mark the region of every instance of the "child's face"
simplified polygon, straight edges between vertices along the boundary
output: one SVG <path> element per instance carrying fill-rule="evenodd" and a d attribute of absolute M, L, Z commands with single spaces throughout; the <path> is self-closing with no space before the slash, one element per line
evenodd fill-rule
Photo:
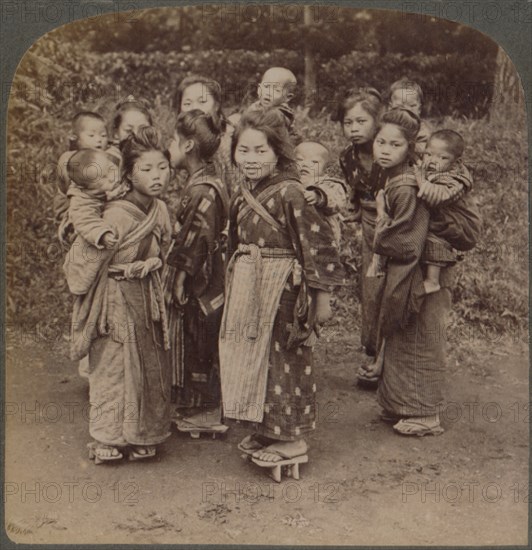
<path fill-rule="evenodd" d="M 375 162 L 384 168 L 388 169 L 398 165 L 404 162 L 408 155 L 409 145 L 400 128 L 393 124 L 385 124 L 377 134 L 373 143 L 373 153 Z"/>
<path fill-rule="evenodd" d="M 292 79 L 284 71 L 268 70 L 263 76 L 258 86 L 257 92 L 260 105 L 266 109 L 284 102 L 289 102 L 294 96 L 293 88 L 295 85 Z"/>
<path fill-rule="evenodd" d="M 240 135 L 235 151 L 235 162 L 246 178 L 252 182 L 256 182 L 269 175 L 275 170 L 278 160 L 277 156 L 269 144 L 266 136 L 263 132 L 250 128 L 246 128 Z"/>
<path fill-rule="evenodd" d="M 457 159 L 449 150 L 448 144 L 444 141 L 437 138 L 432 138 L 427 144 L 423 156 L 423 168 L 429 172 L 444 172 L 450 169 Z"/>
<path fill-rule="evenodd" d="M 143 153 L 137 160 L 134 165 L 131 181 L 134 190 L 143 195 L 150 197 L 158 197 L 165 189 L 168 183 L 170 176 L 170 166 L 168 161 L 161 151 L 156 150 Z"/>
<path fill-rule="evenodd" d="M 132 134 L 135 134 L 141 126 L 149 126 L 149 120 L 145 114 L 135 109 L 125 111 L 122 115 L 121 122 L 116 131 L 116 137 L 120 143 L 121 142 Z"/>
<path fill-rule="evenodd" d="M 108 133 L 104 122 L 93 118 L 85 118 L 82 122 L 78 130 L 77 137 L 77 141 L 76 139 L 78 149 L 82 149 L 86 148 L 93 149 L 106 150 L 108 143 Z"/>
<path fill-rule="evenodd" d="M 120 179 L 119 170 L 115 163 L 114 163 L 105 156 L 101 156 L 94 160 L 87 168 L 87 176 L 91 179 L 91 183 L 86 187 L 90 191 L 96 191 L 100 194 L 107 193 L 113 190 L 119 183 Z M 92 176 L 90 172 L 94 171 L 94 176 Z"/>
<path fill-rule="evenodd" d="M 182 137 L 175 131 L 172 140 L 168 149 L 170 156 L 170 161 L 173 167 L 176 168 L 183 167 L 186 159 L 186 152 L 187 154 L 186 145 L 186 140 Z"/>
<path fill-rule="evenodd" d="M 327 151 L 323 147 L 316 143 L 302 143 L 296 147 L 296 161 L 298 165 L 300 178 L 304 186 L 312 185 L 322 176 L 328 159 Z"/>
<path fill-rule="evenodd" d="M 406 88 L 399 88 L 394 91 L 391 96 L 390 101 L 390 107 L 393 108 L 400 107 L 408 109 L 414 113 L 419 116 L 421 115 L 421 109 L 422 105 L 419 97 L 416 91 Z"/>
<path fill-rule="evenodd" d="M 185 112 L 197 109 L 206 114 L 214 115 L 216 104 L 212 95 L 203 83 L 195 83 L 186 88 L 183 93 L 180 106 L 181 112 Z"/>
<path fill-rule="evenodd" d="M 364 144 L 373 139 L 376 131 L 376 121 L 368 112 L 364 110 L 361 104 L 358 103 L 345 113 L 342 127 L 343 127 L 344 136 L 349 140 L 356 144 Z"/>

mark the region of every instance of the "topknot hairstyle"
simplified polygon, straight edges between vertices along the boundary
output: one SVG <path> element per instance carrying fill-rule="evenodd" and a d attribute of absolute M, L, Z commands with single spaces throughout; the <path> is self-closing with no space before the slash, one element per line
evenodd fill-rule
<path fill-rule="evenodd" d="M 177 119 L 176 126 L 176 133 L 180 136 L 194 141 L 201 159 L 208 160 L 214 155 L 219 147 L 221 139 L 221 130 L 212 117 L 204 113 L 198 109 L 180 113 Z"/>

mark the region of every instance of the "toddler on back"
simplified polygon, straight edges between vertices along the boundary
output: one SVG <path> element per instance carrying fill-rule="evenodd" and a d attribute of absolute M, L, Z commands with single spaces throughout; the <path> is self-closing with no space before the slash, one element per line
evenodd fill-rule
<path fill-rule="evenodd" d="M 294 112 L 290 104 L 294 97 L 297 85 L 297 80 L 293 72 L 283 67 L 272 67 L 265 71 L 257 87 L 257 100 L 249 106 L 246 110 L 255 111 L 261 110 L 278 109 L 283 116 L 288 130 L 293 132 Z M 235 113 L 228 118 L 232 124 L 236 125 L 240 119 L 241 113 Z"/>
<path fill-rule="evenodd" d="M 341 211 L 346 208 L 347 203 L 345 186 L 343 182 L 326 174 L 326 169 L 330 162 L 330 151 L 320 143 L 307 141 L 298 145 L 295 150 L 300 178 L 305 188 L 304 196 L 307 203 L 315 206 L 318 212 L 322 214 L 331 227 L 336 241 L 339 245 L 341 237 Z"/>
<path fill-rule="evenodd" d="M 69 211 L 69 217 L 76 233 L 90 244 L 100 249 L 105 248 L 112 248 L 118 243 L 113 228 L 103 221 L 102 214 L 104 203 L 112 198 L 120 180 L 119 168 L 116 164 L 112 155 L 104 151 L 96 149 L 81 149 L 73 154 L 67 164 L 67 172 L 71 184 L 67 193 L 70 200 Z"/>
<path fill-rule="evenodd" d="M 440 291 L 440 268 L 456 263 L 457 256 L 455 250 L 466 251 L 474 248 L 481 230 L 481 220 L 476 205 L 470 195 L 473 182 L 470 172 L 462 162 L 462 156 L 465 146 L 462 136 L 453 130 L 444 129 L 436 132 L 430 136 L 424 153 L 421 167 L 416 170 L 416 176 L 420 190 L 418 195 L 430 209 L 429 231 L 421 260 L 426 266 L 426 274 L 424 283 L 426 294 Z"/>

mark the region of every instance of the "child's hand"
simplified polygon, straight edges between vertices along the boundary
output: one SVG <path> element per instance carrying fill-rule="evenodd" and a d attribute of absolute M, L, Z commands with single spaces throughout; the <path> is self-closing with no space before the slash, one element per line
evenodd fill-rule
<path fill-rule="evenodd" d="M 323 324 L 332 317 L 332 311 L 330 303 L 330 293 L 323 291 L 318 291 L 316 297 L 316 322 L 319 324 Z"/>
<path fill-rule="evenodd" d="M 318 203 L 319 199 L 318 193 L 314 190 L 305 190 L 304 193 L 304 197 L 307 203 L 311 205 L 315 205 Z"/>
<path fill-rule="evenodd" d="M 420 198 L 430 207 L 436 206 L 445 200 L 446 196 L 444 186 L 439 185 L 431 183 L 425 179 L 421 184 L 419 189 L 418 196 Z"/>
<path fill-rule="evenodd" d="M 117 245 L 118 241 L 117 237 L 111 232 L 110 231 L 105 233 L 104 233 L 101 239 L 101 242 L 105 249 L 112 249 Z"/>
<path fill-rule="evenodd" d="M 161 268 L 162 266 L 162 261 L 157 257 L 151 257 L 144 261 L 144 264 L 139 274 L 139 278 L 144 278 L 151 272 Z"/>
<path fill-rule="evenodd" d="M 378 217 L 382 217 L 387 214 L 386 213 L 386 202 L 384 192 L 385 191 L 381 189 L 377 194 L 376 197 L 376 205 L 377 215 Z"/>
<path fill-rule="evenodd" d="M 173 292 L 174 298 L 177 302 L 181 306 L 185 305 L 188 301 L 188 297 L 186 295 L 184 285 L 186 277 L 186 272 L 182 271 L 179 271 L 176 276 Z"/>

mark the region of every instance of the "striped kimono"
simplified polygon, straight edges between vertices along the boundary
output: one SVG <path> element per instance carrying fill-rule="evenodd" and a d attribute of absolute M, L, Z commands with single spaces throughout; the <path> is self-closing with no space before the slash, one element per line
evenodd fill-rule
<path fill-rule="evenodd" d="M 224 185 L 216 175 L 211 163 L 191 175 L 184 188 L 176 214 L 180 229 L 176 236 L 167 260 L 171 274 L 167 282 L 171 336 L 173 343 L 174 383 L 178 407 L 215 406 L 219 404 L 220 392 L 218 357 L 218 336 L 224 300 L 224 263 L 222 258 L 221 239 L 228 217 L 228 198 Z M 179 306 L 170 299 L 174 276 L 177 271 L 184 271 L 188 274 L 184 285 L 188 300 L 185 306 Z M 182 315 L 182 337 L 175 333 L 181 329 L 178 318 Z"/>
<path fill-rule="evenodd" d="M 219 340 L 223 407 L 225 417 L 255 422 L 259 433 L 277 440 L 295 440 L 316 427 L 316 386 L 314 380 L 311 341 L 315 328 L 315 298 L 317 290 L 330 291 L 333 285 L 344 283 L 337 245 L 329 225 L 305 200 L 301 183 L 288 173 L 281 173 L 265 178 L 250 190 L 243 186 L 233 199 L 230 214 L 229 250 L 232 255 L 226 275 L 226 301 Z"/>
<path fill-rule="evenodd" d="M 440 279 L 442 290 L 425 296 L 423 284 L 423 274 L 420 262 L 429 225 L 429 214 L 425 206 L 417 197 L 418 188 L 412 168 L 398 167 L 387 180 L 385 190 L 387 213 L 376 225 L 374 247 L 375 252 L 387 257 L 385 284 L 379 315 L 380 334 L 385 338 L 383 375 L 378 390 L 378 401 L 385 411 L 403 417 L 433 415 L 442 399 L 441 389 L 445 364 L 445 336 L 446 316 L 450 307 L 449 268 L 442 269 Z"/>
<path fill-rule="evenodd" d="M 349 194 L 348 208 L 356 215 L 360 216 L 362 231 L 362 246 L 361 269 L 359 276 L 361 311 L 361 343 L 365 348 L 367 354 L 372 356 L 376 354 L 377 344 L 377 313 L 383 286 L 383 278 L 367 278 L 366 274 L 373 255 L 373 246 L 376 218 L 375 198 L 377 191 L 384 186 L 385 177 L 382 169 L 377 164 L 373 164 L 370 173 L 365 170 L 360 161 L 358 148 L 352 144 L 340 154 L 340 165 L 348 186 Z"/>
<path fill-rule="evenodd" d="M 135 445 L 155 445 L 165 440 L 170 434 L 170 365 L 168 353 L 169 343 L 160 271 L 170 236 L 170 223 L 166 205 L 156 198 L 147 212 L 128 200 L 118 200 L 107 203 L 103 215 L 104 220 L 115 228 L 120 245 L 113 250 L 99 250 L 78 238 L 74 243 L 65 261 L 64 268 L 70 290 L 75 296 L 72 320 L 71 357 L 78 360 L 88 354 L 91 411 L 89 429 L 95 441 L 114 446 Z"/>

